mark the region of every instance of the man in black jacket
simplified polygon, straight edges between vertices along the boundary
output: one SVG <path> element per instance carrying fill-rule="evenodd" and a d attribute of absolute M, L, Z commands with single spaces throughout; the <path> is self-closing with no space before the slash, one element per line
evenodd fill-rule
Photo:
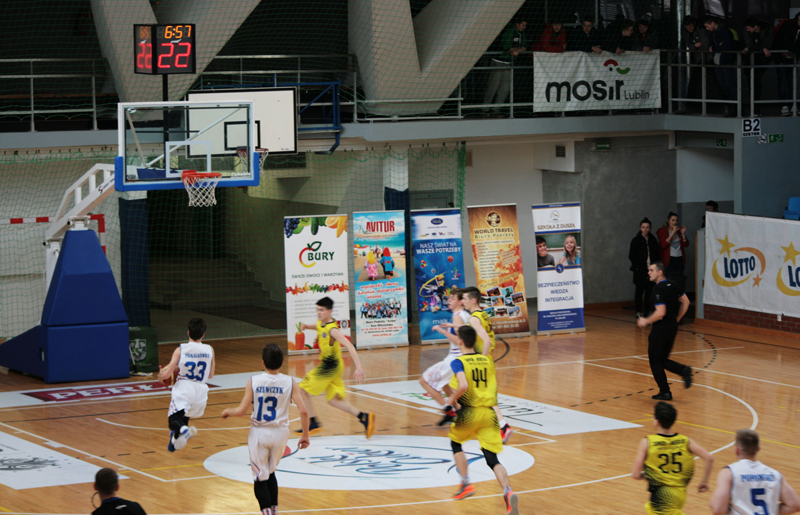
<path fill-rule="evenodd" d="M 776 39 L 775 46 L 781 49 L 788 50 L 788 52 L 775 55 L 776 63 L 783 66 L 778 67 L 778 87 L 779 99 L 784 100 L 791 100 L 793 97 L 794 86 L 793 79 L 793 67 L 797 65 L 797 60 L 800 55 L 800 12 L 798 12 L 793 19 L 785 21 L 780 25 Z M 781 114 L 784 116 L 790 116 L 794 106 L 783 105 Z"/>
<path fill-rule="evenodd" d="M 702 65 L 709 48 L 709 37 L 704 27 L 698 21 L 694 16 L 686 16 L 683 21 L 683 27 L 681 43 L 682 49 L 689 52 L 686 63 L 693 65 Z M 689 70 L 682 69 L 682 76 L 685 80 L 682 93 L 683 98 L 701 98 L 702 72 L 700 67 L 694 66 L 687 69 Z M 684 101 L 680 101 L 676 114 L 686 114 L 689 112 Z"/>
<path fill-rule="evenodd" d="M 660 250 L 656 235 L 651 232 L 651 221 L 645 217 L 640 223 L 640 232 L 631 240 L 629 252 L 629 259 L 631 263 L 630 269 L 633 273 L 633 282 L 636 286 L 635 293 L 635 302 L 636 318 L 651 314 L 653 310 L 651 295 L 654 284 L 648 277 L 648 268 L 650 264 L 657 262 L 660 258 Z"/>
<path fill-rule="evenodd" d="M 745 47 L 742 52 L 746 54 L 753 53 L 753 59 L 752 63 L 756 66 L 764 66 L 770 63 L 772 55 L 771 50 L 774 38 L 773 29 L 770 25 L 762 22 L 751 16 L 746 20 L 745 27 L 746 31 L 744 35 Z M 761 100 L 761 80 L 767 68 L 755 68 L 752 70 L 754 85 L 754 100 Z M 756 106 L 753 106 L 753 113 L 757 115 L 759 111 Z"/>
<path fill-rule="evenodd" d="M 615 34 L 610 34 L 606 37 L 602 48 L 610 53 L 623 54 L 627 51 L 631 51 L 635 49 L 635 43 L 633 34 L 634 30 L 634 21 L 627 19 L 623 19 L 618 27 L 619 32 Z"/>
<path fill-rule="evenodd" d="M 710 35 L 710 42 L 709 51 L 713 56 L 713 63 L 718 66 L 715 70 L 716 77 L 728 100 L 737 100 L 736 76 L 736 70 L 731 67 L 722 67 L 735 64 L 735 60 L 734 55 L 729 51 L 733 50 L 733 37 L 731 32 L 727 27 L 722 24 L 722 20 L 714 17 L 709 17 L 705 22 L 705 27 Z M 731 117 L 736 115 L 735 109 L 731 109 L 729 105 L 725 104 L 722 116 Z"/>
<path fill-rule="evenodd" d="M 575 50 L 599 54 L 602 52 L 598 31 L 594 27 L 594 21 L 590 18 L 584 18 L 580 30 L 573 32 L 571 42 L 568 42 L 568 50 Z"/>

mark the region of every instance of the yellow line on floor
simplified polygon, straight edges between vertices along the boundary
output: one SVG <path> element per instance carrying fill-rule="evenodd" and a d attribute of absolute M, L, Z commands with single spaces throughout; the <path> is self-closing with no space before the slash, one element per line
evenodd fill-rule
<path fill-rule="evenodd" d="M 736 434 L 736 432 L 714 428 L 690 423 L 677 421 L 677 423 L 711 430 L 725 433 L 730 434 Z M 789 447 L 796 448 L 800 449 L 800 446 L 781 442 L 769 440 L 761 438 L 760 441 L 767 442 Z"/>
<path fill-rule="evenodd" d="M 170 469 L 182 468 L 193 467 L 201 466 L 204 464 L 200 463 L 198 464 L 187 465 L 171 466 L 154 468 L 144 469 L 141 470 L 145 471 L 163 470 Z"/>
<path fill-rule="evenodd" d="M 632 421 L 628 421 L 628 423 L 636 423 L 648 421 L 652 421 L 653 420 L 652 416 L 645 419 L 636 420 Z"/>
<path fill-rule="evenodd" d="M 11 511 L 6 509 L 1 506 L 0 505 L 0 510 L 2 510 L 3 512 L 10 513 L 14 513 L 12 512 Z"/>

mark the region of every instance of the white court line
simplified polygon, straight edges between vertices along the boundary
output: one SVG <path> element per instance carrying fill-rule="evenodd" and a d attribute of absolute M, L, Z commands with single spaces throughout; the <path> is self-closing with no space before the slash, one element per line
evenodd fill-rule
<path fill-rule="evenodd" d="M 123 468 L 127 471 L 131 471 L 161 482 L 167 482 L 167 481 L 147 473 L 120 464 L 110 460 L 60 443 L 61 442 L 56 442 L 61 448 L 65 448 L 92 458 L 100 460 L 109 463 L 118 467 Z M 0 422 L 0 425 L 13 430 L 18 433 L 22 433 L 48 442 L 54 441 L 50 439 L 45 438 L 30 432 L 16 428 L 7 424 Z"/>
<path fill-rule="evenodd" d="M 415 409 L 420 411 L 424 411 L 428 413 L 432 413 L 441 414 L 441 410 L 438 410 L 433 408 L 416 406 L 404 404 L 394 401 L 377 397 L 372 396 L 361 392 L 356 391 L 348 390 L 348 392 L 353 394 L 389 403 L 408 408 Z"/>
<path fill-rule="evenodd" d="M 99 418 L 95 418 L 95 420 L 111 425 L 115 426 L 128 428 L 135 429 L 148 430 L 165 431 L 171 431 L 167 428 L 157 428 L 137 426 L 130 425 L 112 422 Z M 229 430 L 237 430 L 250 429 L 251 426 L 247 426 L 245 427 L 219 428 L 198 428 L 198 430 L 207 431 L 218 430 L 216 431 Z M 294 422 L 301 419 L 297 418 L 296 419 L 290 420 L 289 423 Z"/>
<path fill-rule="evenodd" d="M 729 376 L 744 379 L 771 384 L 789 387 L 792 388 L 800 388 L 800 386 L 770 381 L 753 377 L 734 374 L 728 373 L 707 369 L 697 369 L 706 372 Z M 648 361 L 647 359 L 643 358 L 638 358 L 644 361 Z"/>

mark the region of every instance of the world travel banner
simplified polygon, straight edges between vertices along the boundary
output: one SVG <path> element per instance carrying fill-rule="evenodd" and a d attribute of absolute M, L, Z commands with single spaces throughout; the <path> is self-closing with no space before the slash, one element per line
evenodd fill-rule
<path fill-rule="evenodd" d="M 533 112 L 549 112 L 624 109 L 657 109 L 661 107 L 660 63 L 658 52 L 648 53 L 627 51 L 623 54 L 614 55 L 606 53 L 600 55 L 578 51 L 558 53 L 534 52 L 533 57 L 534 72 L 533 103 Z"/>
<path fill-rule="evenodd" d="M 537 251 L 537 289 L 538 317 L 537 334 L 585 331 L 582 274 L 581 239 L 581 221 L 580 202 L 568 203 L 532 205 L 532 209 Z"/>
<path fill-rule="evenodd" d="M 358 212 L 353 214 L 353 250 L 356 287 L 355 291 L 356 341 L 359 349 L 368 347 L 408 345 L 408 316 L 406 274 L 405 224 L 403 211 L 382 211 L 378 212 Z"/>
<path fill-rule="evenodd" d="M 327 296 L 334 301 L 333 318 L 339 322 L 340 329 L 346 337 L 350 337 L 348 268 L 347 217 L 340 215 L 284 218 L 284 240 L 287 326 L 288 349 L 290 354 L 309 353 L 319 349 L 315 330 L 300 331 L 301 324 L 317 326 L 316 301 Z"/>
<path fill-rule="evenodd" d="M 437 209 L 411 211 L 412 239 L 412 247 L 421 340 L 425 342 L 447 341 L 439 334 L 431 329 L 435 325 L 452 321 L 452 313 L 449 309 L 447 299 L 453 288 L 464 288 L 461 210 L 457 209 Z"/>
<path fill-rule="evenodd" d="M 706 213 L 706 257 L 703 302 L 709 304 L 800 318 L 800 224 L 794 221 L 716 213 Z"/>
<path fill-rule="evenodd" d="M 516 203 L 505 205 L 481 206 L 467 207 L 471 242 L 477 285 L 482 294 L 481 308 L 491 317 L 492 328 L 496 334 L 515 335 L 529 335 L 530 331 L 527 306 L 516 207 Z"/>

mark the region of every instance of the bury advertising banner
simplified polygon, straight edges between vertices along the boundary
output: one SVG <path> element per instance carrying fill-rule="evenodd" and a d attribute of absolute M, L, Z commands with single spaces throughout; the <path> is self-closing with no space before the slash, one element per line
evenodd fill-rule
<path fill-rule="evenodd" d="M 405 225 L 403 211 L 382 211 L 378 212 L 359 212 L 353 214 L 354 249 L 353 247 L 356 288 L 355 292 L 356 340 L 359 349 L 370 347 L 408 345 L 408 316 L 406 274 Z"/>
<path fill-rule="evenodd" d="M 709 212 L 706 216 L 704 303 L 746 310 L 800 317 L 800 224 L 795 221 L 753 217 Z"/>
<path fill-rule="evenodd" d="M 317 325 L 316 302 L 327 295 L 334 301 L 333 318 L 338 321 L 342 332 L 346 337 L 350 336 L 348 269 L 347 217 L 338 215 L 306 217 L 284 217 L 284 235 L 287 330 L 289 354 L 308 353 L 318 349 L 315 330 L 300 331 L 302 323 Z"/>
<path fill-rule="evenodd" d="M 468 217 L 477 285 L 482 294 L 481 308 L 491 317 L 492 328 L 496 334 L 525 336 L 530 334 L 524 279 L 520 246 L 516 204 L 468 207 Z"/>
<path fill-rule="evenodd" d="M 656 109 L 661 107 L 661 97 L 659 53 L 627 52 L 620 55 L 606 53 L 598 54 L 577 51 L 560 53 L 537 52 L 533 54 L 534 69 L 533 112 L 549 112 L 624 109 Z"/>
<path fill-rule="evenodd" d="M 538 317 L 537 334 L 585 331 L 582 274 L 581 243 L 581 221 L 580 202 L 569 203 L 532 205 L 532 209 L 537 251 L 537 289 Z"/>
<path fill-rule="evenodd" d="M 411 212 L 412 238 L 412 247 L 421 340 L 428 343 L 446 341 L 441 335 L 431 329 L 435 325 L 452 321 L 452 313 L 449 309 L 447 301 L 450 292 L 455 288 L 465 287 L 464 276 L 461 211 L 457 209 L 437 209 L 435 210 L 416 210 Z"/>

